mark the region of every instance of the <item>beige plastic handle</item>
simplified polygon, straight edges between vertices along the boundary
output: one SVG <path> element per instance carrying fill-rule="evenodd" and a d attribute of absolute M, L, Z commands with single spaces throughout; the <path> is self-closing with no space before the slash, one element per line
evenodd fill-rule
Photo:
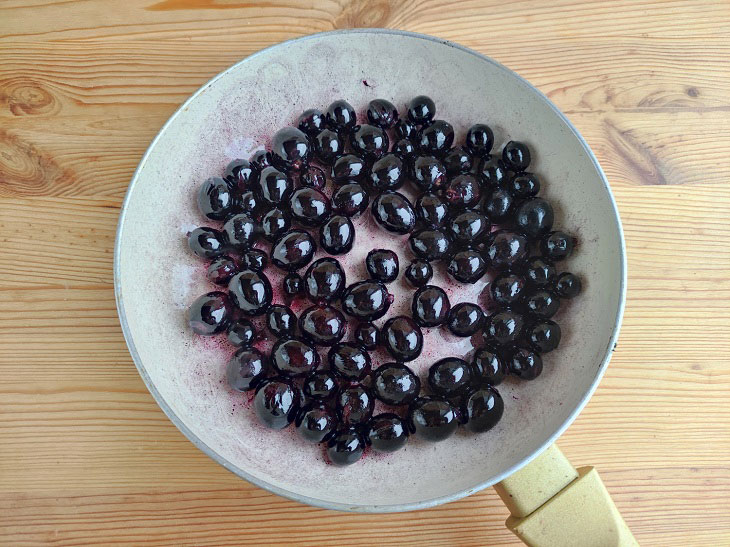
<path fill-rule="evenodd" d="M 574 468 L 556 445 L 552 445 L 528 465 L 496 485 L 495 489 L 512 514 L 505 523 L 525 544 L 535 547 L 590 547 L 618 547 L 639 546 L 618 511 L 597 472 L 593 467 Z"/>

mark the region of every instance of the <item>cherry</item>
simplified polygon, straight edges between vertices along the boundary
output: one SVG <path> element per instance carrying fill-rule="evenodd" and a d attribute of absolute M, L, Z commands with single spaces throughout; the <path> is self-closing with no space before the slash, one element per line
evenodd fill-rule
<path fill-rule="evenodd" d="M 445 322 L 448 316 L 450 309 L 449 299 L 444 290 L 437 286 L 433 285 L 425 285 L 416 291 L 413 297 L 411 309 L 413 318 L 417 324 L 423 327 L 432 327 L 437 326 Z"/>
<path fill-rule="evenodd" d="M 294 377 L 307 375 L 319 366 L 320 362 L 320 358 L 315 348 L 304 340 L 291 337 L 282 337 L 276 342 L 271 351 L 271 361 L 274 368 L 281 374 Z"/>
<path fill-rule="evenodd" d="M 264 273 L 251 270 L 243 270 L 234 276 L 229 283 L 228 288 L 232 303 L 246 315 L 251 316 L 260 315 L 266 311 L 271 304 L 272 300 L 272 287 L 267 277 Z"/>
<path fill-rule="evenodd" d="M 273 429 L 282 429 L 288 426 L 294 420 L 298 410 L 300 397 L 297 387 L 289 380 L 282 378 L 274 378 L 258 386 L 254 400 L 254 408 L 261 421 L 267 426 Z"/>
<path fill-rule="evenodd" d="M 368 424 L 368 432 L 367 436 L 370 444 L 374 450 L 381 452 L 395 452 L 404 446 L 408 437 L 408 432 L 406 423 L 397 415 L 392 413 L 384 413 L 373 417 Z"/>
<path fill-rule="evenodd" d="M 387 363 L 377 368 L 373 375 L 372 387 L 375 397 L 387 404 L 396 406 L 409 404 L 416 399 L 419 393 L 421 384 L 417 375 L 408 367 L 401 363 Z"/>
<path fill-rule="evenodd" d="M 383 326 L 381 333 L 382 342 L 384 346 L 388 351 L 397 361 L 402 362 L 414 360 L 420 355 L 423 345 L 423 336 L 419 327 L 412 319 L 406 316 L 397 316 L 388 320 Z"/>
<path fill-rule="evenodd" d="M 387 129 L 393 127 L 399 118 L 398 112 L 396 108 L 391 102 L 384 99 L 376 99 L 371 101 L 370 102 L 366 111 L 367 118 L 370 123 L 383 129 Z"/>
<path fill-rule="evenodd" d="M 195 333 L 204 336 L 209 336 L 225 331 L 231 321 L 233 314 L 233 309 L 230 299 L 226 293 L 218 291 L 214 291 L 205 294 L 197 298 L 191 305 L 188 310 L 188 324 Z"/>
<path fill-rule="evenodd" d="M 244 347 L 237 350 L 236 352 L 228 362 L 226 368 L 226 378 L 231 388 L 237 391 L 247 391 L 256 388 L 265 378 L 267 371 L 266 361 L 263 355 L 257 349 Z"/>

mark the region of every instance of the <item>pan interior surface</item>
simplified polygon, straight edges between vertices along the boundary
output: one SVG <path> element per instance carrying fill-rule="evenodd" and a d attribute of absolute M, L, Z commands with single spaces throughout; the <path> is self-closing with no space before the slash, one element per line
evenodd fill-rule
<path fill-rule="evenodd" d="M 392 31 L 365 30 L 328 33 L 283 43 L 253 55 L 207 83 L 169 121 L 152 144 L 133 179 L 121 217 L 115 257 L 115 282 L 121 321 L 134 360 L 153 395 L 174 423 L 200 448 L 231 471 L 266 489 L 310 504 L 342 510 L 395 511 L 425 507 L 464 496 L 504 478 L 554 440 L 574 418 L 592 393 L 608 362 L 620 322 L 624 296 L 625 265 L 620 224 L 610 191 L 593 155 L 573 128 L 546 98 L 509 70 L 471 51 L 428 37 Z M 453 124 L 459 142 L 473 122 L 488 123 L 495 132 L 495 150 L 511 139 L 528 143 L 534 156 L 530 169 L 541 177 L 544 195 L 555 206 L 556 226 L 579 236 L 580 244 L 573 257 L 557 266 L 582 276 L 584 291 L 555 317 L 564 331 L 560 349 L 544 356 L 544 373 L 533 382 L 506 381 L 498 387 L 505 403 L 505 416 L 493 431 L 475 436 L 461 431 L 444 442 L 429 444 L 413 438 L 403 450 L 388 456 L 370 453 L 352 467 L 340 468 L 325 463 L 321 449 L 300 439 L 294 429 L 271 431 L 258 424 L 247 394 L 235 394 L 225 385 L 224 368 L 233 350 L 222 340 L 197 337 L 185 327 L 184 311 L 196 296 L 214 289 L 205 279 L 205 266 L 187 251 L 185 233 L 206 221 L 195 208 L 195 192 L 205 178 L 220 175 L 230 159 L 249 156 L 255 149 L 268 145 L 270 136 L 307 108 L 325 109 L 334 99 L 348 99 L 361 117 L 370 99 L 387 98 L 402 112 L 411 96 L 428 94 L 437 104 L 437 116 Z M 356 249 L 343 260 L 350 283 L 364 276 L 364 255 L 374 247 L 398 249 L 402 271 L 411 259 L 406 253 L 407 240 L 374 227 L 367 214 L 358 219 Z M 470 343 L 432 328 L 426 335 L 426 351 L 412 366 L 423 377 L 433 360 L 451 353 L 462 358 Z M 475 301 L 482 303 L 485 281 L 473 286 L 452 284 L 442 280 L 452 302 Z M 408 311 L 412 291 L 399 281 L 389 287 L 397 299 L 389 316 Z"/>

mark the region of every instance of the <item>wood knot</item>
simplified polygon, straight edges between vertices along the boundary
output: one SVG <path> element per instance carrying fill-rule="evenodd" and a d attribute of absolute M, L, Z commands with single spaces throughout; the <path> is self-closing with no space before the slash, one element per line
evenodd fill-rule
<path fill-rule="evenodd" d="M 46 89 L 36 82 L 26 79 L 13 79 L 0 82 L 0 104 L 8 108 L 12 114 L 17 116 L 28 115 L 44 115 L 56 113 L 60 108 L 60 104 L 53 95 Z"/>
<path fill-rule="evenodd" d="M 389 0 L 353 0 L 346 5 L 335 21 L 335 28 L 369 28 L 386 27 L 391 13 L 391 6 Z"/>
<path fill-rule="evenodd" d="M 66 195 L 72 192 L 74 178 L 70 172 L 61 168 L 49 155 L 39 151 L 36 147 L 5 131 L 0 130 L 0 196 L 21 197 L 35 196 Z"/>

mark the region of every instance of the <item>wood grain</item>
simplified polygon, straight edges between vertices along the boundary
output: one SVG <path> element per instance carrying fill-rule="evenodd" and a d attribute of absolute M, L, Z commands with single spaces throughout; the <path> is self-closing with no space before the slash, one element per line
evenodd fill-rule
<path fill-rule="evenodd" d="M 431 510 L 380 516 L 340 514 L 298 505 L 239 481 L 192 446 L 165 417 L 145 388 L 132 363 L 119 328 L 112 288 L 112 250 L 119 207 L 133 170 L 151 139 L 173 110 L 206 80 L 236 61 L 268 45 L 308 33 L 346 27 L 381 26 L 428 33 L 459 42 L 497 59 L 533 82 L 566 113 L 588 140 L 612 183 L 624 223 L 629 255 L 629 294 L 624 325 L 612 364 L 592 401 L 561 440 L 561 447 L 575 464 L 596 464 L 633 532 L 643 545 L 730 545 L 730 301 L 730 59 L 730 4 L 714 1 L 451 1 L 349 1 L 131 0 L 123 2 L 48 0 L 5 0 L 0 9 L 0 545 L 73 545 L 408 544 L 453 545 L 515 544 L 502 525 L 507 513 L 492 490 Z"/>

